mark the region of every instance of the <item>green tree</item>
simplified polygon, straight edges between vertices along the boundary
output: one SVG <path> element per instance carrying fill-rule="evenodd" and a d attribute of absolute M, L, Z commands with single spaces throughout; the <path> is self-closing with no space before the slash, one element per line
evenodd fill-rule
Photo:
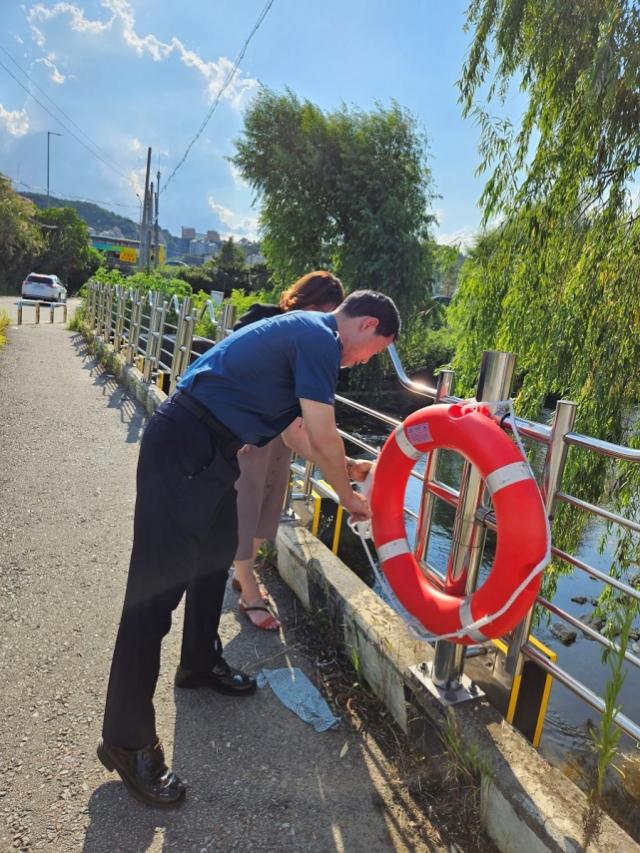
<path fill-rule="evenodd" d="M 215 265 L 212 277 L 214 284 L 214 289 L 224 292 L 227 297 L 234 290 L 250 290 L 249 271 L 244 252 L 234 241 L 232 236 L 229 239 L 223 242 L 219 256 L 214 261 Z"/>
<path fill-rule="evenodd" d="M 547 395 L 569 396 L 578 403 L 577 431 L 613 441 L 627 440 L 639 445 L 637 407 L 640 400 L 640 335 L 640 223 L 631 183 L 640 163 L 640 9 L 622 0 L 576 0 L 568 4 L 549 0 L 473 0 L 466 21 L 474 36 L 459 86 L 465 112 L 481 124 L 481 167 L 489 174 L 482 198 L 485 220 L 500 216 L 501 226 L 482 239 L 463 268 L 458 295 L 449 314 L 459 344 L 455 362 L 464 392 L 472 388 L 482 348 L 512 349 L 518 354 L 518 409 L 527 416 L 537 416 Z M 563 489 L 591 501 L 598 501 L 608 487 L 610 500 L 631 516 L 640 510 L 640 473 L 637 466 L 611 465 L 601 456 L 571 453 Z M 492 115 L 517 84 L 527 99 L 524 114 L 517 124 Z M 564 505 L 555 526 L 556 540 L 568 546 L 575 542 L 580 529 L 579 517 Z M 614 571 L 622 572 L 635 553 L 629 537 L 620 539 Z"/>
<path fill-rule="evenodd" d="M 426 160 L 426 140 L 411 115 L 396 104 L 369 112 L 346 108 L 326 113 L 309 101 L 301 101 L 289 90 L 283 96 L 262 88 L 246 114 L 244 130 L 233 161 L 261 199 L 262 248 L 279 289 L 313 268 L 330 267 L 342 278 L 347 288 L 370 287 L 385 292 L 394 298 L 405 315 L 429 299 L 431 259 L 428 228 L 433 219 L 428 210 L 432 196 L 431 177 Z"/>
<path fill-rule="evenodd" d="M 12 190 L 10 182 L 4 175 L 0 174 L 0 292 L 20 294 L 22 280 L 33 268 L 35 260 L 42 250 L 43 244 L 42 230 L 37 224 L 39 212 L 33 203 L 23 198 Z"/>
<path fill-rule="evenodd" d="M 44 247 L 38 259 L 38 270 L 45 273 L 55 273 L 65 282 L 72 291 L 77 289 L 100 265 L 101 255 L 89 245 L 88 226 L 72 208 L 64 207 L 38 211 L 38 219 L 44 229 Z"/>

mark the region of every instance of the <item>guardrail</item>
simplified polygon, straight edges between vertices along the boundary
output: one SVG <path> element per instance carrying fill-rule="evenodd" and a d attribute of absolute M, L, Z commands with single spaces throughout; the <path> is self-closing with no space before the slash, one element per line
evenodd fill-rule
<path fill-rule="evenodd" d="M 66 301 L 61 303 L 59 302 L 50 302 L 42 300 L 38 300 L 21 298 L 16 303 L 18 311 L 17 325 L 23 325 L 23 309 L 33 307 L 35 311 L 34 318 L 34 324 L 40 324 L 42 305 L 49 309 L 49 322 L 54 324 L 54 319 L 55 313 L 58 309 L 62 309 L 62 322 L 67 323 L 67 305 Z"/>
<path fill-rule="evenodd" d="M 169 393 L 192 359 L 198 356 L 203 346 L 211 346 L 229 333 L 234 321 L 233 307 L 226 304 L 219 306 L 210 299 L 196 311 L 191 297 L 169 299 L 159 292 L 142 293 L 89 281 L 85 314 L 86 322 L 99 337 L 140 368 L 147 382 L 157 381 Z M 422 482 L 419 511 L 405 510 L 416 522 L 415 555 L 428 579 L 442 588 L 464 582 L 467 594 L 475 590 L 486 530 L 495 530 L 495 517 L 484 501 L 484 487 L 478 473 L 465 462 L 458 489 L 438 480 L 438 450 L 430 454 L 424 475 L 414 470 L 411 476 Z M 561 488 L 568 448 L 574 446 L 618 460 L 640 463 L 640 451 L 573 432 L 577 404 L 563 399 L 557 403 L 550 426 L 513 416 L 500 418 L 502 426 L 541 446 L 544 453 L 542 492 L 547 512 L 552 521 L 557 501 L 569 504 L 586 514 L 640 533 L 639 523 L 565 493 Z M 600 713 L 605 701 L 567 671 L 546 658 L 530 641 L 533 609 L 507 640 L 506 670 L 514 680 L 520 676 L 525 658 L 534 661 L 545 671 Z M 503 400 L 509 397 L 515 357 L 512 353 L 486 352 L 481 363 L 476 400 Z M 453 547 L 444 576 L 427 562 L 434 507 L 439 499 L 455 509 Z M 401 384 L 418 396 L 437 402 L 460 402 L 460 398 L 452 396 L 454 372 L 442 370 L 434 387 L 409 379 L 393 346 L 388 351 Z M 458 685 L 463 675 L 466 647 L 458 644 L 437 642 L 433 678 L 440 687 Z M 571 554 L 554 547 L 551 552 L 558 559 L 638 601 L 640 592 L 630 585 L 609 576 Z M 540 596 L 535 606 L 546 609 L 608 649 L 619 650 L 617 643 Z M 313 490 L 336 500 L 333 490 L 313 475 L 313 465 L 293 463 L 292 470 L 302 478 L 301 492 L 288 497 L 309 498 Z M 336 396 L 336 401 L 393 429 L 399 423 L 397 419 L 344 397 Z M 614 721 L 626 733 L 640 742 L 640 724 L 618 711 Z M 206 314 L 215 328 L 214 338 L 200 338 L 194 350 L 194 327 Z M 378 449 L 341 428 L 340 433 L 344 440 L 376 458 Z M 634 667 L 640 667 L 640 658 L 628 651 L 624 658 Z M 513 722 L 513 706 L 506 715 Z"/>
<path fill-rule="evenodd" d="M 467 595 L 475 590 L 486 530 L 496 531 L 495 516 L 483 503 L 483 486 L 474 470 L 465 462 L 458 490 L 437 478 L 439 450 L 430 454 L 424 475 L 414 471 L 411 476 L 422 482 L 420 507 L 417 513 L 405 507 L 405 513 L 416 521 L 414 553 L 424 573 L 432 583 L 443 589 L 455 581 L 458 588 L 463 578 Z M 568 448 L 573 445 L 614 459 L 636 463 L 640 462 L 640 451 L 573 432 L 577 404 L 562 399 L 557 404 L 550 426 L 517 417 L 496 417 L 505 428 L 541 445 L 544 450 L 542 494 L 552 524 L 557 501 L 570 504 L 591 516 L 601 518 L 640 533 L 640 523 L 565 493 L 561 486 Z M 573 675 L 551 661 L 529 641 L 534 612 L 533 608 L 508 639 L 505 670 L 515 680 L 521 676 L 524 660 L 529 658 L 600 714 L 604 708 L 604 700 Z M 444 576 L 426 561 L 435 503 L 439 499 L 456 510 L 452 539 L 455 544 Z M 476 395 L 477 400 L 500 400 L 508 398 L 515 359 L 512 354 L 488 352 L 484 354 Z M 433 402 L 461 402 L 461 398 L 451 395 L 454 373 L 448 370 L 440 371 L 435 387 L 414 381 L 407 377 L 395 348 L 390 346 L 388 352 L 399 380 L 406 389 Z M 454 687 L 461 682 L 467 647 L 449 642 L 437 642 L 433 674 L 434 682 L 442 687 Z M 602 572 L 573 555 L 552 546 L 554 557 L 640 602 L 640 592 L 632 586 Z M 539 595 L 535 606 L 545 609 L 608 649 L 619 651 L 619 644 Z M 308 464 L 294 468 L 302 482 L 299 498 L 306 498 L 313 490 L 337 500 L 335 493 L 313 475 L 313 465 Z M 399 424 L 397 419 L 338 395 L 337 401 L 392 428 Z M 628 735 L 640 742 L 640 724 L 619 711 L 614 718 L 617 725 Z M 380 451 L 341 429 L 342 438 L 376 458 Z M 640 669 L 640 658 L 627 651 L 625 661 Z M 513 722 L 514 706 L 507 712 L 507 721 Z"/>
<path fill-rule="evenodd" d="M 235 307 L 225 303 L 219 305 L 211 298 L 198 308 L 194 306 L 192 296 L 185 296 L 181 301 L 175 294 L 170 297 L 157 291 L 142 292 L 119 285 L 113 286 L 93 281 L 88 281 L 85 314 L 87 324 L 106 342 L 112 344 L 116 352 L 121 353 L 127 363 L 136 365 L 141 371 L 146 382 L 155 382 L 167 393 L 173 391 L 179 379 L 193 359 L 197 357 L 229 333 L 235 321 Z M 212 338 L 194 335 L 195 327 L 207 315 L 215 331 Z"/>

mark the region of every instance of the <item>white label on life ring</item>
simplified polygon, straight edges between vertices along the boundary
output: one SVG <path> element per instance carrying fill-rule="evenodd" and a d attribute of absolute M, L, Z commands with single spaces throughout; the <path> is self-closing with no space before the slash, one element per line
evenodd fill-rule
<path fill-rule="evenodd" d="M 467 628 L 475 621 L 472 614 L 470 605 L 471 603 L 471 596 L 467 596 L 460 601 L 459 614 L 461 625 L 466 631 L 467 635 L 477 642 L 481 643 L 486 642 L 488 638 L 482 634 L 479 630 Z"/>
<path fill-rule="evenodd" d="M 533 479 L 533 475 L 529 465 L 526 461 L 522 461 L 509 464 L 499 468 L 486 477 L 485 484 L 486 488 L 491 496 L 501 489 L 518 482 L 528 479 Z"/>
<path fill-rule="evenodd" d="M 400 539 L 392 540 L 382 545 L 376 547 L 381 564 L 382 563 L 390 559 L 410 552 L 410 548 L 406 538 L 402 538 Z"/>
<path fill-rule="evenodd" d="M 394 432 L 396 442 L 399 448 L 408 458 L 416 460 L 422 456 L 422 452 L 416 449 L 406 436 L 402 425 L 399 425 Z"/>

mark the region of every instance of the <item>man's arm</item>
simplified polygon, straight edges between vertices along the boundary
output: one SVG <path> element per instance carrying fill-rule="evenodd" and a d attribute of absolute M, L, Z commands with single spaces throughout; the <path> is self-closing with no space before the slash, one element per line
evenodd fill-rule
<path fill-rule="evenodd" d="M 318 465 L 324 477 L 335 490 L 342 505 L 355 517 L 369 518 L 370 514 L 368 503 L 359 493 L 353 491 L 350 485 L 343 442 L 337 431 L 333 406 L 302 398 L 300 402 L 302 412 L 303 424 L 296 421 L 284 431 L 283 438 L 286 444 L 296 452 Z"/>

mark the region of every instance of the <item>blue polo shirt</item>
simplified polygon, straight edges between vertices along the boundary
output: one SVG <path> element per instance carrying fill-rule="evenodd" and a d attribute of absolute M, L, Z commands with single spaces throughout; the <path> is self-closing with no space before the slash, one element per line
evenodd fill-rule
<path fill-rule="evenodd" d="M 279 434 L 301 414 L 299 399 L 304 398 L 333 405 L 340 365 L 341 347 L 334 316 L 319 312 L 295 311 L 251 324 L 237 331 L 199 357 L 188 369 L 178 383 L 180 389 L 186 391 L 204 405 L 239 438 L 249 444 L 262 446 Z"/>

